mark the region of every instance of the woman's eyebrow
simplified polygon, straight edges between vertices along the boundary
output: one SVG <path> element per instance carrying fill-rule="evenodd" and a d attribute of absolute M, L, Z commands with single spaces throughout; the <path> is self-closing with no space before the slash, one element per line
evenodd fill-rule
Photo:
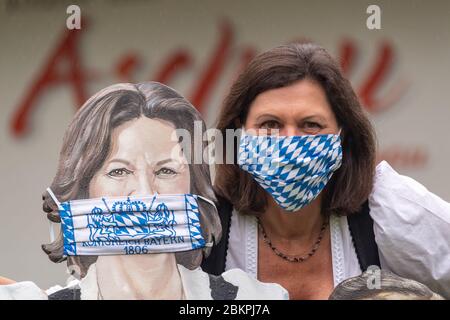
<path fill-rule="evenodd" d="M 320 115 L 309 115 L 311 116 L 302 117 L 298 120 L 302 121 L 317 120 L 323 121 L 326 121 L 326 118 Z M 267 113 L 265 113 L 258 116 L 257 119 L 259 121 L 262 119 L 274 119 L 280 121 L 281 121 L 281 118 L 273 114 Z"/>
<path fill-rule="evenodd" d="M 302 121 L 317 120 L 326 121 L 326 118 L 320 115 L 312 115 L 310 116 L 306 116 L 308 117 L 301 118 L 301 122 Z"/>
<path fill-rule="evenodd" d="M 161 160 L 157 162 L 156 161 L 156 165 L 163 165 L 169 162 L 177 162 L 177 161 L 171 158 L 166 159 L 162 160 Z"/>
<path fill-rule="evenodd" d="M 277 116 L 269 113 L 265 113 L 260 115 L 257 117 L 257 120 L 261 120 L 263 118 L 267 118 L 279 120 L 281 119 Z"/>
<path fill-rule="evenodd" d="M 127 160 L 119 158 L 114 158 L 110 160 L 109 159 L 109 163 L 116 162 L 122 163 L 128 166 L 129 166 L 132 164 Z"/>

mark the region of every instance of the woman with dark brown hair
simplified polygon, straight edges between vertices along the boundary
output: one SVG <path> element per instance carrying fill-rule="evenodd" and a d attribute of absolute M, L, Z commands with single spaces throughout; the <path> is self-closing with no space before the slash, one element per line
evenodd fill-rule
<path fill-rule="evenodd" d="M 250 63 L 233 85 L 223 105 L 217 127 L 225 137 L 227 130 L 243 129 L 239 146 L 226 146 L 226 140 L 222 149 L 235 152 L 234 162 L 216 165 L 215 190 L 221 204 L 219 210 L 223 228 L 223 237 L 203 266 L 209 273 L 218 273 L 230 268 L 241 268 L 259 280 L 279 283 L 289 291 L 291 299 L 327 299 L 336 285 L 348 278 L 359 275 L 371 265 L 378 265 L 401 276 L 425 283 L 432 289 L 450 298 L 450 264 L 447 258 L 450 254 L 450 204 L 432 194 L 412 179 L 399 175 L 385 162 L 376 165 L 376 140 L 374 131 L 349 82 L 343 75 L 337 64 L 322 47 L 309 43 L 294 43 L 277 47 L 259 55 Z"/>

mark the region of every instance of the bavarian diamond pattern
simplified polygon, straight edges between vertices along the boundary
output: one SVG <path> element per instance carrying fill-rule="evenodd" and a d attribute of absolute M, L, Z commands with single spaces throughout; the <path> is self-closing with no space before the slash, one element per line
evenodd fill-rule
<path fill-rule="evenodd" d="M 74 230 L 71 211 L 70 202 L 61 203 L 61 207 L 59 211 L 62 225 L 63 233 L 63 243 L 64 255 L 69 256 L 69 255 L 73 256 L 76 255 L 76 247 L 74 234 Z"/>
<path fill-rule="evenodd" d="M 195 249 L 204 247 L 206 243 L 202 235 L 202 231 L 201 227 L 199 210 L 197 197 L 195 195 L 187 194 L 185 195 L 186 213 L 188 218 L 188 222 L 189 232 L 191 236 L 192 249 Z"/>
<path fill-rule="evenodd" d="M 254 178 L 266 191 L 270 193 L 279 205 L 287 211 L 297 211 L 314 200 L 323 189 L 333 174 L 340 166 L 342 162 L 342 152 L 340 136 L 332 134 L 325 135 L 285 136 L 256 136 L 242 134 L 240 143 L 238 163 L 241 168 L 251 174 Z"/>
<path fill-rule="evenodd" d="M 70 201 L 62 203 L 59 210 L 62 224 L 64 247 L 64 256 L 77 256 L 77 233 L 81 229 L 74 227 L 74 219 L 83 218 L 87 223 L 86 228 L 90 231 L 89 242 L 113 242 L 132 239 L 139 240 L 155 237 L 173 237 L 178 236 L 190 238 L 192 249 L 203 248 L 205 244 L 200 223 L 200 215 L 197 196 L 191 194 L 175 195 L 184 203 L 175 210 L 170 210 L 164 202 L 160 201 L 155 204 L 156 196 L 146 205 L 143 201 L 127 199 L 115 201 L 109 206 L 106 200 L 102 198 L 104 206 L 102 210 L 100 203 L 94 201 L 87 214 L 81 215 L 73 214 Z M 184 226 L 175 230 L 178 223 L 175 215 L 185 214 L 186 219 L 181 219 Z"/>

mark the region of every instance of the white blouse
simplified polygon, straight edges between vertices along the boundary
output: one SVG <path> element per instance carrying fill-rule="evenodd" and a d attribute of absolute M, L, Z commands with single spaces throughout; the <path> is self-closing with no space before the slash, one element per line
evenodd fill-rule
<path fill-rule="evenodd" d="M 377 165 L 373 189 L 369 199 L 370 214 L 374 222 L 374 233 L 379 252 L 381 268 L 392 272 L 402 277 L 409 278 L 425 284 L 432 290 L 449 299 L 450 295 L 450 204 L 430 192 L 418 182 L 408 177 L 400 175 L 384 161 Z M 257 279 L 258 245 L 258 234 L 257 221 L 254 216 L 245 216 L 233 211 L 231 221 L 228 250 L 226 260 L 226 269 L 240 268 Z M 330 218 L 330 231 L 334 286 L 346 279 L 361 274 L 360 268 L 346 218 L 333 215 Z"/>

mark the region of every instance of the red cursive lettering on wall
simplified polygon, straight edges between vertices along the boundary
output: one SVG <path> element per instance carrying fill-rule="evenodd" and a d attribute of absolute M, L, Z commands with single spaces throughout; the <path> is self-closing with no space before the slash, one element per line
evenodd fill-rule
<path fill-rule="evenodd" d="M 376 97 L 382 85 L 384 84 L 393 68 L 394 62 L 394 51 L 391 44 L 385 41 L 378 47 L 378 51 L 375 62 L 367 74 L 360 87 L 358 88 L 357 93 L 363 106 L 371 113 L 375 114 L 383 111 L 394 104 L 404 93 L 409 85 L 409 82 L 404 79 L 398 80 L 383 97 Z M 348 40 L 344 40 L 340 45 L 341 68 L 344 74 L 348 77 L 356 63 L 358 56 L 358 49 L 352 41 Z"/>
<path fill-rule="evenodd" d="M 154 76 L 155 81 L 163 83 L 168 84 L 170 80 L 172 80 L 175 75 L 175 73 L 180 71 L 185 68 L 189 67 L 192 63 L 192 58 L 190 54 L 184 50 L 179 50 L 169 56 L 168 60 L 156 74 L 155 78 Z"/>
<path fill-rule="evenodd" d="M 84 23 L 84 28 L 80 30 L 67 30 L 62 39 L 50 56 L 43 68 L 34 81 L 30 89 L 26 94 L 14 113 L 11 125 L 11 128 L 14 135 L 19 136 L 24 134 L 27 128 L 30 115 L 37 104 L 38 99 L 43 92 L 51 87 L 61 84 L 69 84 L 73 89 L 77 106 L 82 106 L 87 97 L 84 85 L 85 83 L 85 75 L 82 71 L 80 59 L 77 48 L 78 40 L 86 25 Z M 66 73 L 59 72 L 58 68 L 63 62 L 67 62 L 68 70 Z"/>
<path fill-rule="evenodd" d="M 29 117 L 38 104 L 38 98 L 47 90 L 61 84 L 70 86 L 75 94 L 76 106 L 81 106 L 87 97 L 85 89 L 86 82 L 91 79 L 92 74 L 83 68 L 78 51 L 80 35 L 86 28 L 79 30 L 66 31 L 40 72 L 16 109 L 11 124 L 12 133 L 17 136 L 23 135 L 28 127 Z M 219 26 L 219 36 L 218 41 L 202 71 L 194 83 L 190 97 L 191 102 L 200 112 L 204 112 L 209 97 L 212 93 L 227 65 L 232 57 L 231 49 L 233 40 L 233 32 L 231 24 L 227 21 L 223 21 Z M 378 97 L 377 94 L 393 66 L 393 47 L 385 41 L 379 49 L 376 60 L 359 89 L 358 94 L 365 108 L 374 113 L 379 112 L 389 107 L 402 95 L 406 85 L 400 81 L 392 87 L 390 91 L 382 97 Z M 156 81 L 168 84 L 180 73 L 194 65 L 194 59 L 189 51 L 182 48 L 168 53 L 160 68 L 151 78 Z M 133 82 L 134 73 L 142 66 L 142 61 L 137 53 L 131 52 L 123 55 L 113 69 L 113 76 L 124 82 Z M 338 55 L 342 70 L 347 75 L 351 72 L 358 57 L 358 49 L 353 41 L 346 39 L 340 44 Z M 232 73 L 231 78 L 235 78 L 253 58 L 257 53 L 254 47 L 248 44 L 234 50 L 238 58 L 237 73 Z M 69 71 L 59 72 L 59 67 L 62 63 L 67 63 Z"/>
<path fill-rule="evenodd" d="M 386 76 L 388 71 L 392 68 L 393 54 L 393 50 L 390 44 L 385 42 L 381 46 L 379 55 L 377 56 L 377 60 L 368 76 L 362 85 L 359 90 L 359 95 L 361 100 L 363 104 L 370 112 L 374 112 L 378 111 L 379 105 L 375 99 L 375 95 L 376 91 Z"/>
<path fill-rule="evenodd" d="M 125 82 L 133 82 L 133 76 L 134 72 L 136 72 L 141 63 L 141 59 L 139 57 L 137 53 L 129 53 L 125 55 L 119 60 L 119 61 L 116 67 L 116 75 L 120 81 Z"/>
<path fill-rule="evenodd" d="M 342 72 L 346 75 L 347 75 L 351 72 L 351 68 L 354 66 L 355 60 L 355 53 L 356 49 L 354 43 L 347 39 L 341 43 L 339 55 L 341 57 L 340 61 L 341 67 Z"/>
<path fill-rule="evenodd" d="M 201 77 L 191 97 L 191 102 L 201 113 L 212 87 L 216 82 L 225 65 L 226 59 L 228 56 L 233 34 L 231 26 L 226 20 L 221 23 L 220 29 L 221 37 L 218 45 L 211 58 L 207 67 Z"/>
<path fill-rule="evenodd" d="M 422 146 L 416 146 L 394 145 L 381 150 L 377 155 L 377 163 L 385 159 L 391 165 L 395 167 L 399 167 L 403 168 L 414 169 L 420 168 L 421 169 L 425 168 L 428 163 L 429 155 L 427 149 Z"/>

